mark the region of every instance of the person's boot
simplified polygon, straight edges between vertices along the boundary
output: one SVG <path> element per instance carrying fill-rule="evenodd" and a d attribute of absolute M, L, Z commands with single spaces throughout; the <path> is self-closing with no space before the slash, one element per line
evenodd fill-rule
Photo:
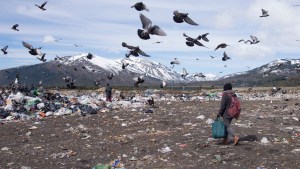
<path fill-rule="evenodd" d="M 234 144 L 234 147 L 237 143 L 238 145 L 239 139 L 239 137 L 238 136 L 234 136 L 233 140 L 234 142 L 233 146 Z"/>

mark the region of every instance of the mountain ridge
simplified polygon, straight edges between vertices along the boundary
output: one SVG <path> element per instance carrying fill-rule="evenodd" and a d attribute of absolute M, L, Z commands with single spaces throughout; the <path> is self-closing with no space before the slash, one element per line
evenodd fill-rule
<path fill-rule="evenodd" d="M 14 81 L 16 74 L 20 73 L 20 82 L 23 82 L 27 84 L 36 84 L 40 81 L 43 81 L 43 85 L 48 86 L 54 86 L 63 87 L 66 85 L 62 78 L 69 76 L 74 77 L 76 85 L 89 87 L 93 86 L 96 80 L 100 82 L 102 87 L 108 83 L 118 86 L 133 86 L 134 83 L 133 78 L 143 75 L 145 78 L 145 83 L 141 85 L 158 86 L 163 82 L 188 85 L 199 85 L 208 84 L 221 85 L 226 82 L 232 82 L 239 86 L 252 86 L 257 85 L 272 84 L 272 81 L 284 81 L 288 75 L 297 79 L 299 75 L 298 72 L 300 68 L 300 59 L 281 59 L 273 61 L 259 67 L 247 71 L 234 73 L 221 77 L 219 77 L 213 74 L 204 74 L 199 73 L 198 76 L 191 74 L 187 75 L 184 79 L 181 74 L 162 64 L 151 61 L 146 58 L 136 57 L 132 57 L 113 60 L 98 56 L 93 56 L 91 59 L 87 58 L 87 53 L 71 56 L 65 56 L 58 59 L 38 64 L 26 66 L 22 66 L 15 68 L 5 69 L 0 71 L 0 85 L 4 86 Z M 115 74 L 112 80 L 107 79 L 107 76 L 111 73 Z M 129 64 L 125 69 L 122 69 L 122 64 L 125 62 Z"/>

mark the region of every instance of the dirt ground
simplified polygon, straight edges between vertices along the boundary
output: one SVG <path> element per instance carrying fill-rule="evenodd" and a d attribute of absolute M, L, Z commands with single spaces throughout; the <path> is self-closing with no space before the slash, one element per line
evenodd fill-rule
<path fill-rule="evenodd" d="M 278 101 L 262 100 L 242 100 L 242 114 L 238 121 L 233 121 L 233 127 L 242 139 L 237 146 L 229 145 L 218 145 L 218 140 L 211 140 L 211 124 L 207 124 L 207 119 L 214 119 L 221 101 L 200 101 L 158 102 L 152 113 L 146 113 L 140 109 L 135 110 L 129 109 L 113 110 L 109 112 L 86 116 L 74 115 L 69 115 L 54 117 L 47 117 L 41 120 L 35 120 L 8 122 L 0 124 L 0 133 L 1 137 L 0 146 L 0 168 L 7 169 L 55 169 L 65 168 L 70 169 L 90 169 L 98 163 L 107 164 L 121 155 L 125 168 L 130 169 L 136 168 L 147 169 L 210 168 L 262 168 L 273 169 L 278 168 L 291 169 L 300 168 L 300 122 L 295 118 L 300 118 L 300 101 L 296 99 Z M 269 143 L 262 143 L 263 136 L 268 139 Z"/>

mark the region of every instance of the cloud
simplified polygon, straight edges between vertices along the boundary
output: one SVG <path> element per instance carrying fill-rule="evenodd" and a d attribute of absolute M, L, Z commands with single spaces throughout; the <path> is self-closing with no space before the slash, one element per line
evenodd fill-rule
<path fill-rule="evenodd" d="M 182 58 L 181 66 L 189 67 L 189 71 L 196 72 L 214 71 L 218 72 L 224 68 L 224 64 L 220 59 L 224 51 L 234 59 L 225 64 L 234 67 L 227 72 L 244 70 L 246 65 L 251 64 L 251 67 L 259 66 L 280 57 L 298 57 L 300 43 L 295 41 L 300 38 L 300 22 L 297 18 L 300 14 L 299 8 L 291 6 L 291 1 L 260 0 L 246 1 L 229 0 L 224 3 L 218 1 L 202 0 L 204 1 L 192 0 L 188 2 L 177 0 L 147 0 L 143 1 L 151 12 L 139 12 L 130 7 L 137 1 L 131 0 L 126 1 L 112 0 L 91 0 L 87 3 L 80 0 L 51 0 L 46 4 L 47 11 L 42 11 L 33 5 L 36 2 L 30 1 L 15 0 L 10 2 L 0 1 L 0 6 L 6 6 L 0 13 L 0 23 L 4 29 L 0 29 L 1 45 L 9 45 L 10 57 L 6 60 L 5 65 L 13 64 L 12 58 L 23 58 L 33 59 L 21 45 L 21 41 L 26 41 L 37 47 L 43 46 L 43 52 L 47 53 L 47 59 L 53 58 L 55 54 L 62 55 L 68 55 L 91 52 L 96 55 L 112 59 L 124 57 L 127 50 L 121 46 L 122 41 L 134 46 L 138 46 L 152 57 L 148 59 L 168 65 L 173 57 Z M 151 40 L 141 40 L 137 35 L 137 29 L 142 28 L 142 24 L 139 17 L 140 13 L 144 14 L 167 33 L 166 37 L 151 35 Z M 191 47 L 186 46 L 183 32 L 192 37 L 196 37 L 201 34 L 208 33 L 209 42 L 202 42 L 209 49 L 197 46 Z M 187 13 L 200 26 L 194 26 L 184 23 L 178 24 L 172 20 L 174 10 Z M 255 35 L 261 42 L 255 45 L 237 43 L 241 39 L 248 39 L 250 35 Z M 231 46 L 214 52 L 215 47 L 221 43 L 226 43 Z M 9 28 L 15 23 L 20 23 L 20 32 L 13 31 Z M 270 16 L 266 18 L 260 18 L 262 8 L 269 11 Z M 83 47 L 76 48 L 73 43 L 83 44 Z M 215 60 L 211 60 L 209 55 L 216 56 Z M 200 58 L 200 63 L 195 62 L 194 58 Z M 164 41 L 160 44 L 152 44 L 156 41 Z M 57 39 L 62 39 L 57 43 L 53 43 Z"/>
<path fill-rule="evenodd" d="M 54 37 L 50 35 L 47 35 L 43 37 L 43 43 L 52 43 L 57 41 Z"/>
<path fill-rule="evenodd" d="M 233 28 L 234 26 L 234 20 L 229 14 L 223 13 L 222 14 L 216 15 L 214 19 L 213 19 L 215 24 L 214 25 L 216 29 L 226 29 Z"/>

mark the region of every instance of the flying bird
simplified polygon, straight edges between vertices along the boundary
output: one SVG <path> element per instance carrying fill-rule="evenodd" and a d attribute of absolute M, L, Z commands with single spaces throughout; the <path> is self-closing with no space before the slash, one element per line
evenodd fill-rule
<path fill-rule="evenodd" d="M 94 56 L 90 53 L 88 53 L 87 57 L 86 55 L 87 59 L 92 59 L 93 57 Z"/>
<path fill-rule="evenodd" d="M 4 47 L 0 50 L 4 53 L 5 56 L 8 52 L 7 51 L 8 45 Z"/>
<path fill-rule="evenodd" d="M 263 9 L 262 10 L 262 15 L 259 17 L 268 17 L 269 16 L 268 11 L 267 11 Z"/>
<path fill-rule="evenodd" d="M 144 30 L 140 29 L 139 28 L 137 32 L 139 37 L 144 40 L 150 39 L 150 34 L 152 35 L 167 36 L 167 35 L 160 27 L 156 25 L 152 25 L 152 21 L 148 18 L 142 14 L 140 14 L 140 19 L 142 23 L 142 26 Z"/>
<path fill-rule="evenodd" d="M 57 55 L 56 56 L 54 59 L 55 61 L 62 60 L 64 59 L 62 58 Z"/>
<path fill-rule="evenodd" d="M 29 53 L 32 55 L 38 55 L 43 56 L 46 54 L 44 53 L 43 53 L 40 51 L 41 47 L 37 48 L 32 48 L 34 47 L 30 44 L 26 42 L 22 41 L 23 46 L 29 49 Z"/>
<path fill-rule="evenodd" d="M 47 59 L 45 59 L 45 55 L 47 54 L 43 54 L 40 58 L 38 57 L 36 57 L 37 59 L 43 62 L 46 62 Z"/>
<path fill-rule="evenodd" d="M 131 5 L 131 8 L 135 8 L 138 12 L 139 11 L 145 10 L 149 12 L 149 10 L 144 3 L 140 2 L 135 3 L 132 7 Z"/>
<path fill-rule="evenodd" d="M 224 51 L 222 59 L 222 61 L 226 61 L 227 60 L 231 58 L 229 57 L 228 56 L 225 51 Z"/>
<path fill-rule="evenodd" d="M 179 13 L 178 10 L 176 10 L 172 13 L 174 14 L 173 19 L 176 23 L 180 23 L 185 22 L 191 25 L 193 25 L 197 26 L 198 24 L 193 21 L 189 16 L 188 18 L 188 13 Z"/>
<path fill-rule="evenodd" d="M 132 55 L 138 57 L 140 53 L 141 56 L 142 55 L 146 57 L 150 57 L 151 56 L 147 54 L 140 49 L 139 46 L 132 46 L 128 45 L 124 42 L 123 41 L 122 46 L 127 48 L 130 49 L 129 53 L 124 55 L 128 58 L 131 54 Z"/>
<path fill-rule="evenodd" d="M 181 76 L 184 80 L 185 78 L 188 74 L 188 73 L 184 67 L 183 70 L 183 71 L 181 75 Z"/>
<path fill-rule="evenodd" d="M 225 47 L 230 46 L 225 43 L 222 43 L 218 45 L 215 49 L 216 50 L 220 48 L 227 48 Z"/>
<path fill-rule="evenodd" d="M 209 33 L 202 34 L 201 36 L 199 36 L 199 38 L 201 37 L 202 40 L 204 40 L 204 41 L 209 42 L 208 38 L 207 38 L 207 36 Z M 200 39 L 199 39 L 200 40 Z"/>
<path fill-rule="evenodd" d="M 183 36 L 186 37 L 187 42 L 186 40 L 186 45 L 190 47 L 194 46 L 194 44 L 199 45 L 197 46 L 202 46 L 208 48 L 202 44 L 202 43 L 197 40 L 200 40 L 202 36 L 203 35 L 201 35 L 196 38 L 192 38 L 187 35 L 184 33 L 183 32 Z M 205 38 L 208 40 L 206 37 Z"/>
<path fill-rule="evenodd" d="M 172 69 L 176 63 L 178 65 L 181 63 L 176 59 L 178 58 L 173 58 L 175 59 L 170 62 L 171 66 L 172 64 Z"/>
<path fill-rule="evenodd" d="M 134 87 L 138 87 L 140 85 L 138 84 L 144 83 L 145 79 L 144 81 L 144 77 L 142 74 L 141 76 L 133 78 L 134 82 L 135 80 Z"/>
<path fill-rule="evenodd" d="M 107 77 L 109 80 L 113 80 L 112 79 L 114 75 L 113 73 L 109 73 L 111 74 L 107 75 Z"/>
<path fill-rule="evenodd" d="M 63 77 L 63 79 L 66 83 L 70 82 L 71 78 L 70 76 L 65 76 L 67 77 Z"/>
<path fill-rule="evenodd" d="M 196 77 L 197 76 L 201 78 L 205 78 L 206 76 L 205 75 L 201 73 L 198 73 L 193 76 Z"/>
<path fill-rule="evenodd" d="M 74 44 L 75 47 L 83 46 L 84 45 L 78 44 Z"/>
<path fill-rule="evenodd" d="M 14 31 L 19 31 L 19 29 L 17 28 L 19 25 L 20 24 L 17 24 L 13 25 L 11 29 L 16 30 Z"/>
<path fill-rule="evenodd" d="M 130 63 L 123 62 L 122 65 L 122 69 L 125 69 L 129 64 Z"/>
<path fill-rule="evenodd" d="M 252 35 L 250 36 L 251 40 L 246 40 L 246 41 L 243 39 L 242 39 L 237 42 L 242 42 L 243 41 L 246 45 L 249 41 L 250 43 L 251 44 L 256 44 L 260 42 L 257 37 L 256 37 Z"/>
<path fill-rule="evenodd" d="M 34 6 L 36 6 L 42 10 L 45 11 L 43 10 L 47 10 L 43 7 L 47 4 L 47 1 L 45 2 L 41 5 L 34 4 L 36 5 Z"/>
<path fill-rule="evenodd" d="M 101 80 L 95 80 L 94 83 L 95 86 L 99 87 L 101 84 Z"/>
<path fill-rule="evenodd" d="M 152 44 L 155 44 L 164 43 L 162 42 L 164 41 L 157 41 Z"/>
<path fill-rule="evenodd" d="M 160 85 L 160 88 L 163 88 L 168 85 L 167 84 L 165 81 L 162 81 Z"/>
<path fill-rule="evenodd" d="M 210 55 L 211 59 L 214 59 L 215 57 Z"/>

